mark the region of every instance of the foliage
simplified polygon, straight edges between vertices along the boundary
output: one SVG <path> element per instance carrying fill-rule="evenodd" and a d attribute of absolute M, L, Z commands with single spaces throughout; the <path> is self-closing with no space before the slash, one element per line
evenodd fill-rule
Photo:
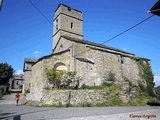
<path fill-rule="evenodd" d="M 140 81 L 138 82 L 140 90 L 146 92 L 146 88 Z"/>
<path fill-rule="evenodd" d="M 84 84 L 78 89 L 93 89 L 96 90 L 103 89 L 107 86 L 89 86 Z"/>
<path fill-rule="evenodd" d="M 114 85 L 112 84 L 116 81 L 115 74 L 111 72 L 110 72 L 108 76 L 108 78 L 104 79 L 103 84 L 102 82 L 102 86 L 109 86 Z"/>
<path fill-rule="evenodd" d="M 14 70 L 11 65 L 9 65 L 6 63 L 0 63 L 0 85 L 4 85 L 10 81 L 8 80 L 12 77 Z"/>
<path fill-rule="evenodd" d="M 46 75 L 46 78 L 54 84 L 54 87 L 59 88 L 72 88 L 77 89 L 79 86 L 79 82 L 82 80 L 79 76 L 78 77 L 76 72 L 70 72 L 60 71 L 56 71 L 56 69 L 54 68 L 50 69 L 49 69 L 45 71 Z"/>
<path fill-rule="evenodd" d="M 118 96 L 113 96 L 115 97 L 111 97 L 107 102 L 107 106 L 124 106 L 126 104 L 124 103 L 123 102 Z"/>
<path fill-rule="evenodd" d="M 62 76 L 64 73 L 64 71 L 56 71 L 56 69 L 54 68 L 50 69 L 48 69 L 45 71 L 46 77 L 46 78 L 54 84 L 54 87 L 59 88 L 60 86 L 60 80 Z"/>
<path fill-rule="evenodd" d="M 156 97 L 160 100 L 160 86 L 159 86 L 155 88 Z"/>
<path fill-rule="evenodd" d="M 94 106 L 90 103 L 84 103 L 79 106 L 83 107 L 90 107 Z"/>
<path fill-rule="evenodd" d="M 113 86 L 107 87 L 106 86 L 106 91 L 107 95 L 110 95 L 110 97 L 118 96 L 122 89 L 122 85 L 116 84 L 111 85 Z"/>
<path fill-rule="evenodd" d="M 145 89 L 147 89 L 147 93 L 151 96 L 155 96 L 153 90 L 155 83 L 154 85 L 153 79 L 154 81 L 152 70 L 151 72 L 151 68 L 150 65 L 148 61 L 147 60 L 145 64 L 142 60 L 138 62 L 140 63 L 139 64 L 143 67 L 141 67 L 142 70 L 141 75 L 143 79 L 144 80 L 145 80 L 147 84 L 147 88 Z"/>
<path fill-rule="evenodd" d="M 143 106 L 148 105 L 146 104 L 154 101 L 155 101 L 153 97 L 148 95 L 149 94 L 140 90 L 139 91 L 136 95 L 135 93 L 134 99 L 133 97 L 127 104 L 129 106 Z"/>
<path fill-rule="evenodd" d="M 1 85 L 0 88 L 0 96 L 4 94 L 5 94 L 6 90 L 4 89 L 6 88 L 5 85 Z"/>
<path fill-rule="evenodd" d="M 147 105 L 154 106 L 160 106 L 160 101 L 154 101 L 156 100 L 148 102 L 147 101 Z"/>
<path fill-rule="evenodd" d="M 61 88 L 73 88 L 77 89 L 79 87 L 79 83 L 82 79 L 78 76 L 77 77 L 77 73 L 75 72 L 67 72 L 63 74 L 61 78 L 61 83 L 60 84 Z"/>
<path fill-rule="evenodd" d="M 27 95 L 25 94 L 30 93 L 30 89 L 25 89 L 24 91 L 24 95 Z"/>
<path fill-rule="evenodd" d="M 153 81 L 154 80 L 153 75 L 149 61 L 146 59 L 141 58 L 137 57 L 129 57 L 134 60 L 135 60 L 138 64 L 140 72 L 141 73 L 139 73 L 143 81 L 144 80 L 145 80 L 147 84 L 146 90 L 149 95 L 154 97 L 155 95 L 153 91 L 154 85 L 155 85 Z"/>

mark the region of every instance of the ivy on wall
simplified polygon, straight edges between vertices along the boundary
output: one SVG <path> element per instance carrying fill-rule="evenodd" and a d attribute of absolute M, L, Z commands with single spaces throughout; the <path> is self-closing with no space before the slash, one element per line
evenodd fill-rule
<path fill-rule="evenodd" d="M 132 59 L 136 61 L 139 67 L 139 74 L 142 79 L 142 81 L 145 81 L 147 85 L 146 88 L 146 92 L 149 94 L 147 95 L 154 96 L 156 95 L 154 93 L 153 90 L 155 84 L 154 81 L 153 83 L 154 79 L 151 67 L 148 59 L 141 58 L 137 57 L 132 57 L 134 56 L 130 57 Z"/>

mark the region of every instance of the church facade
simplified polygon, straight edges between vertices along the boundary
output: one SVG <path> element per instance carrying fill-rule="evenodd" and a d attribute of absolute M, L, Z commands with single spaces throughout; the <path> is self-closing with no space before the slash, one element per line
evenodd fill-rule
<path fill-rule="evenodd" d="M 138 84 L 137 81 L 142 79 L 139 74 L 139 69 L 138 65 L 135 60 L 130 59 L 136 55 L 118 49 L 103 45 L 91 42 L 83 39 L 83 25 L 82 12 L 78 10 L 69 7 L 61 3 L 56 10 L 53 22 L 54 26 L 53 39 L 53 45 L 52 54 L 43 57 L 39 59 L 33 64 L 32 69 L 32 74 L 30 82 L 30 95 L 32 96 L 32 100 L 37 100 L 41 96 L 41 92 L 45 88 L 51 83 L 46 79 L 45 74 L 45 69 L 55 68 L 56 70 L 75 71 L 82 79 L 80 85 L 84 84 L 92 86 L 97 85 L 101 85 L 104 80 L 108 78 L 110 73 L 113 73 L 115 76 L 116 82 L 121 82 L 125 78 L 131 80 L 134 84 Z M 150 61 L 144 58 L 144 61 Z"/>

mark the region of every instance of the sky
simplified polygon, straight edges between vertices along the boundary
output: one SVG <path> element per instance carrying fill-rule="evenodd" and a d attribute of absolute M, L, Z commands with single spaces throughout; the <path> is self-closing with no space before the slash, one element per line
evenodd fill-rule
<path fill-rule="evenodd" d="M 55 11 L 59 4 L 62 3 L 66 5 L 83 12 L 83 31 L 84 39 L 89 41 L 98 43 L 100 44 L 106 41 L 131 27 L 152 15 L 153 14 L 146 12 L 158 1 L 156 0 L 104 0 L 44 0 L 3 0 L 3 4 L 0 13 L 0 63 L 6 62 L 14 68 L 16 74 L 22 73 L 23 69 L 24 58 L 39 58 L 52 53 L 52 40 L 53 28 L 52 23 Z M 118 37 L 107 42 L 103 45 L 109 46 L 123 50 L 134 54 L 137 56 L 147 58 L 151 60 L 152 71 L 154 75 L 154 79 L 156 86 L 160 85 L 160 61 L 159 63 L 160 55 L 160 42 L 159 38 L 160 28 L 160 16 L 153 16 L 153 17 L 144 22 L 138 26 L 132 29 Z M 30 1 L 41 11 L 41 13 L 32 5 Z"/>

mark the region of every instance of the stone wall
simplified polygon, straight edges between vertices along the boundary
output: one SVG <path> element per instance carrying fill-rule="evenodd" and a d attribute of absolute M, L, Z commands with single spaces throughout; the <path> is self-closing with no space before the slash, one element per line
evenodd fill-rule
<path fill-rule="evenodd" d="M 37 63 L 33 65 L 32 70 L 32 78 L 30 82 L 30 95 L 33 101 L 40 101 L 41 95 L 42 95 L 41 92 L 43 89 L 49 86 L 50 86 L 50 84 L 46 77 L 45 72 L 46 69 L 54 68 L 55 65 L 59 63 L 63 63 L 68 69 L 69 71 L 69 62 L 70 58 L 69 54 L 70 55 L 69 51 L 65 51 L 65 52 L 53 55 L 51 55 L 43 59 L 40 59 Z"/>
<path fill-rule="evenodd" d="M 129 57 L 131 56 L 135 56 L 132 54 L 128 54 L 124 52 L 117 51 L 113 49 L 102 48 L 100 47 L 96 47 L 92 45 L 88 45 L 84 43 L 86 42 L 81 42 L 84 40 L 79 40 L 79 42 L 71 41 L 64 38 L 62 36 L 56 49 L 55 48 L 55 52 L 62 51 L 68 48 L 70 48 L 70 70 L 72 71 L 76 71 L 78 74 L 83 80 L 81 83 L 81 84 L 85 83 L 87 85 L 101 85 L 104 80 L 108 79 L 110 73 L 116 74 L 115 75 L 115 80 L 121 82 L 119 81 L 123 81 L 126 78 L 130 80 L 132 80 L 133 83 L 137 85 L 137 80 L 141 80 L 141 78 L 139 74 L 139 69 L 138 64 L 134 60 Z M 77 58 L 80 58 L 85 59 L 84 61 Z M 87 61 L 92 61 L 90 62 Z"/>
<path fill-rule="evenodd" d="M 41 93 L 43 97 L 39 97 L 40 101 L 39 102 L 40 105 L 48 104 L 50 105 L 54 104 L 56 105 L 60 104 L 65 105 L 69 103 L 72 105 L 77 105 L 89 103 L 92 104 L 102 103 L 106 101 L 108 98 L 108 97 L 105 90 L 43 90 Z M 27 94 L 27 100 L 33 100 L 29 94 Z"/>
<path fill-rule="evenodd" d="M 139 67 L 136 61 L 128 57 L 123 57 L 122 59 L 123 61 L 122 66 L 121 70 L 122 68 L 122 74 L 123 78 L 127 78 L 131 81 L 132 81 L 133 84 L 138 85 L 138 81 L 140 80 L 141 82 L 142 79 L 139 74 L 140 70 L 139 71 Z"/>
<path fill-rule="evenodd" d="M 115 54 L 111 54 L 106 52 L 95 50 L 93 50 L 91 49 L 88 54 L 86 58 L 89 60 L 93 61 L 93 63 L 85 62 L 77 60 L 76 63 L 76 70 L 77 70 L 79 75 L 82 76 L 83 76 L 85 84 L 92 85 L 101 85 L 104 80 L 108 78 L 109 74 L 109 73 L 113 72 L 111 73 L 115 74 L 115 78 L 116 80 L 120 80 L 122 79 L 121 72 L 121 64 L 119 60 L 119 56 Z"/>
<path fill-rule="evenodd" d="M 22 92 L 25 93 L 25 91 L 30 89 L 30 81 L 32 78 L 32 72 L 30 71 L 25 71 L 24 74 L 24 80 L 25 80 L 23 85 L 23 89 Z"/>
<path fill-rule="evenodd" d="M 42 96 L 41 92 L 44 88 L 48 87 L 52 86 L 51 85 L 45 76 L 45 70 L 50 68 L 57 67 L 58 64 L 61 65 L 61 68 L 65 68 L 69 71 L 76 71 L 78 75 L 82 78 L 82 81 L 80 81 L 80 85 L 84 84 L 92 86 L 96 85 L 100 85 L 104 82 L 103 81 L 108 79 L 109 78 L 109 74 L 112 73 L 115 75 L 115 80 L 120 83 L 125 81 L 123 80 L 126 79 L 131 80 L 133 84 L 138 85 L 138 80 L 142 79 L 139 74 L 139 67 L 136 61 L 132 59 L 128 56 L 133 54 L 126 55 L 125 53 L 114 50 L 110 50 L 110 49 L 91 46 L 87 45 L 82 42 L 76 42 L 68 40 L 64 38 L 62 38 L 59 43 L 56 49 L 54 54 L 45 57 L 40 59 L 39 60 L 32 68 L 32 78 L 31 87 L 30 87 L 32 99 L 36 101 L 41 101 L 41 96 Z M 88 51 L 82 54 L 78 54 L 81 53 L 85 51 L 87 50 L 89 50 Z"/>

